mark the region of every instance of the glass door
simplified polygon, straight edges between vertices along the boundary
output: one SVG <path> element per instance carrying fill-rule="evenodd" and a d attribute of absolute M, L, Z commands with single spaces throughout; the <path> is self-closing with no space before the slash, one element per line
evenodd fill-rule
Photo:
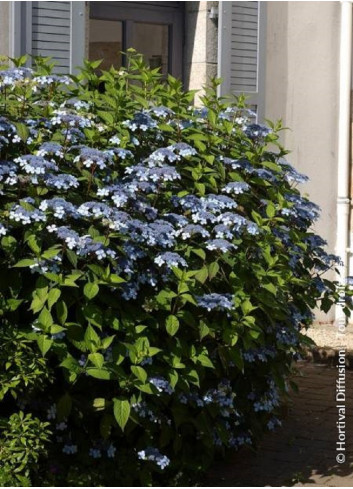
<path fill-rule="evenodd" d="M 106 2 L 90 2 L 89 45 L 89 60 L 103 59 L 102 68 L 107 69 L 111 66 L 118 68 L 124 64 L 124 60 L 120 53 L 131 47 L 143 55 L 146 63 L 153 68 L 160 67 L 163 74 L 170 73 L 174 76 L 182 79 L 183 19 L 183 2 Z"/>
<path fill-rule="evenodd" d="M 102 59 L 103 61 L 100 67 L 103 70 L 107 70 L 112 66 L 119 68 L 122 66 L 122 57 L 121 52 L 123 49 L 123 23 L 119 21 L 103 20 L 95 19 L 90 19 L 89 28 L 89 60 L 95 60 Z"/>
<path fill-rule="evenodd" d="M 139 22 L 133 22 L 132 45 L 139 53 L 143 54 L 145 62 L 152 68 L 156 68 L 159 67 L 164 75 L 171 73 L 172 69 L 169 62 L 169 43 L 171 42 L 169 38 L 169 26 L 165 24 L 154 24 Z"/>

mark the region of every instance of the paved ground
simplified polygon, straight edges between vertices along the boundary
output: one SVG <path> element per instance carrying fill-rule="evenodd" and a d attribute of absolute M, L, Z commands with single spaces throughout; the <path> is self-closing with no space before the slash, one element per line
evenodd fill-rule
<path fill-rule="evenodd" d="M 336 390 L 337 368 L 304 362 L 299 362 L 299 374 L 295 379 L 299 387 L 299 393 L 293 394 L 291 403 L 287 407 L 287 413 L 281 429 L 266 436 L 256 452 L 244 450 L 229 456 L 227 460 L 217 463 L 210 472 L 205 485 L 210 486 L 258 486 L 353 487 L 353 370 L 346 370 L 346 461 L 342 465 L 336 462 L 336 444 L 338 433 L 336 424 L 338 417 L 335 398 Z"/>

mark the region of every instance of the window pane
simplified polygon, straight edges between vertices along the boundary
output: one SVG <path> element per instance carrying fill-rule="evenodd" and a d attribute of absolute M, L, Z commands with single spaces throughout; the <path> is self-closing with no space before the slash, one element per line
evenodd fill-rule
<path fill-rule="evenodd" d="M 168 72 L 168 25 L 164 25 L 141 23 L 137 22 L 133 24 L 133 47 L 140 53 L 144 55 L 145 62 L 152 68 L 160 67 L 161 71 L 165 76 Z"/>
<path fill-rule="evenodd" d="M 103 61 L 99 68 L 105 70 L 109 69 L 112 65 L 116 68 L 120 68 L 122 64 L 122 58 L 121 53 L 122 49 L 123 29 L 122 22 L 118 21 L 110 21 L 106 20 L 90 19 L 89 30 L 89 60 L 103 59 Z"/>

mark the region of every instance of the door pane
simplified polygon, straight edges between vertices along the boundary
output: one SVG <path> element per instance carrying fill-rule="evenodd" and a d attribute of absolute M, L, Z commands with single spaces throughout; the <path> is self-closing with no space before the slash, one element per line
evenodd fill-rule
<path fill-rule="evenodd" d="M 145 62 L 152 68 L 160 67 L 162 72 L 165 76 L 168 72 L 169 64 L 168 54 L 169 46 L 168 47 L 169 37 L 169 32 L 168 25 L 150 24 L 151 23 L 133 22 L 133 47 L 138 52 L 144 55 Z"/>
<path fill-rule="evenodd" d="M 122 59 L 121 52 L 123 48 L 123 26 L 121 21 L 100 20 L 96 19 L 90 19 L 89 30 L 89 60 L 94 60 L 103 59 L 103 61 L 99 68 L 103 70 L 108 70 L 112 65 L 117 69 L 121 67 L 122 63 Z"/>

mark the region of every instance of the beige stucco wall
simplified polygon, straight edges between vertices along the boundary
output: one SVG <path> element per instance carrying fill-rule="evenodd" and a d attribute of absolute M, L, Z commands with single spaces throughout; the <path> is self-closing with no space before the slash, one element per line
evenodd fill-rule
<path fill-rule="evenodd" d="M 191 89 L 199 90 L 207 84 L 211 79 L 217 75 L 217 38 L 218 34 L 217 23 L 215 20 L 211 19 L 209 14 L 212 6 L 216 6 L 218 2 L 210 1 L 189 1 L 185 3 L 185 20 L 184 77 L 186 89 Z M 194 102 L 198 103 L 199 95 Z"/>
<path fill-rule="evenodd" d="M 10 55 L 10 31 L 9 33 L 10 25 L 10 2 L 6 1 L 0 1 L 0 56 L 6 56 Z"/>
<path fill-rule="evenodd" d="M 293 152 L 287 157 L 297 169 L 310 177 L 310 182 L 301 188 L 308 193 L 310 198 L 322 208 L 321 218 L 316 226 L 316 231 L 328 241 L 330 251 L 334 253 L 336 234 L 336 211 L 338 111 L 338 74 L 340 15 L 340 3 L 319 1 L 315 2 L 267 2 L 267 48 L 266 71 L 266 117 L 272 119 L 282 118 L 284 125 L 292 129 L 283 133 L 283 143 Z M 326 315 L 318 314 L 317 320 L 327 320 Z"/>

